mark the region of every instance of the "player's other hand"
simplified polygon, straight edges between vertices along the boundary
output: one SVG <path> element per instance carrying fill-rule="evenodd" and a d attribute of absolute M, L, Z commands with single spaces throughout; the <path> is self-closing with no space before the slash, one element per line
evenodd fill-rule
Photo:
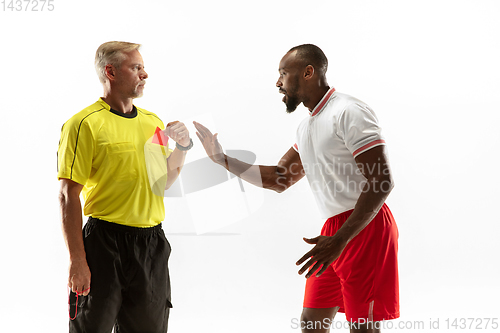
<path fill-rule="evenodd" d="M 316 276 L 318 277 L 340 256 L 346 245 L 346 243 L 339 241 L 337 237 L 333 236 L 318 236 L 311 239 L 303 238 L 306 243 L 311 244 L 317 244 L 300 259 L 296 263 L 296 265 L 300 265 L 308 259 L 309 259 L 303 267 L 298 271 L 301 276 L 308 268 L 312 266 L 306 276 L 307 279 L 317 271 Z M 321 267 L 321 270 L 317 270 Z"/>
<path fill-rule="evenodd" d="M 225 159 L 222 147 L 218 141 L 217 137 L 218 133 L 213 135 L 210 130 L 201 124 L 196 122 L 193 122 L 197 131 L 196 133 L 202 144 L 208 156 L 216 163 L 221 164 L 225 164 Z"/>
<path fill-rule="evenodd" d="M 190 142 L 190 138 L 188 129 L 187 128 L 184 123 L 178 121 L 168 122 L 164 131 L 165 135 L 167 135 L 171 138 L 177 143 L 181 146 L 185 147 L 189 146 Z"/>

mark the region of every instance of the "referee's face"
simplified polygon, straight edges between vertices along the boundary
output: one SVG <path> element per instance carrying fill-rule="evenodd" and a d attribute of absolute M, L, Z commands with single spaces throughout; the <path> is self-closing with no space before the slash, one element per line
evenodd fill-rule
<path fill-rule="evenodd" d="M 148 76 L 144 68 L 144 63 L 141 54 L 136 50 L 125 53 L 126 59 L 121 64 L 117 71 L 116 79 L 117 87 L 124 96 L 128 98 L 135 98 L 143 96 L 145 81 Z"/>

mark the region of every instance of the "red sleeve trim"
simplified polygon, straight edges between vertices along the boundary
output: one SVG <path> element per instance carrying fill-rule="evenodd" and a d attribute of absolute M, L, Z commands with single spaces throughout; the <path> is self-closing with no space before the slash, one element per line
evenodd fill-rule
<path fill-rule="evenodd" d="M 293 145 L 294 150 L 298 152 L 298 147 L 296 143 Z"/>
<path fill-rule="evenodd" d="M 381 140 L 376 140 L 369 143 L 360 148 L 355 151 L 354 151 L 353 155 L 354 157 L 360 153 L 366 150 L 367 150 L 372 147 L 378 145 L 385 144 L 385 140 Z"/>

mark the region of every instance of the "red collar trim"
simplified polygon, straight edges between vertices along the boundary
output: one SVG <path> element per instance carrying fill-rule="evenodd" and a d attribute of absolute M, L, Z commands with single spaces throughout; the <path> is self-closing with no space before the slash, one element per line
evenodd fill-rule
<path fill-rule="evenodd" d="M 311 117 L 314 116 L 320 112 L 328 101 L 333 93 L 335 92 L 335 88 L 331 88 L 325 95 L 318 104 L 313 110 L 310 114 Z"/>

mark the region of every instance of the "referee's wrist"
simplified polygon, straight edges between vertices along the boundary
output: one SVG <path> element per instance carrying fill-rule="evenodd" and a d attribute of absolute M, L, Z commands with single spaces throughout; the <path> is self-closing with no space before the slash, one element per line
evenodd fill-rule
<path fill-rule="evenodd" d="M 191 138 L 188 140 L 190 140 L 189 144 L 187 146 L 183 146 L 176 142 L 176 145 L 177 149 L 178 149 L 182 151 L 186 151 L 190 150 L 193 146 L 193 142 Z"/>

